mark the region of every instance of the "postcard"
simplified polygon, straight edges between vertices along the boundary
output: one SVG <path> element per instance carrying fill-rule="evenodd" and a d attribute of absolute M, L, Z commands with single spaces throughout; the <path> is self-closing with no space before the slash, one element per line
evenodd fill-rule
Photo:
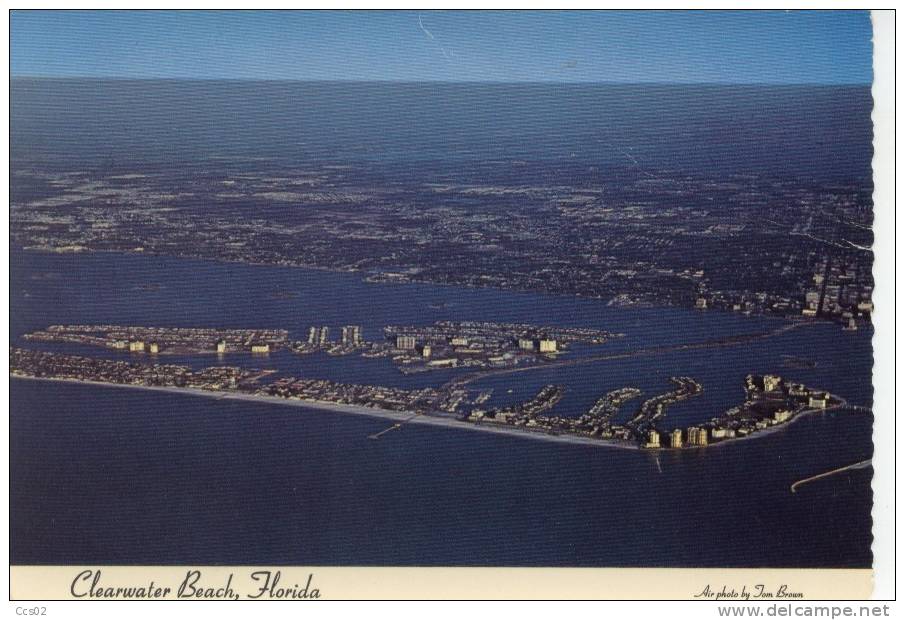
<path fill-rule="evenodd" d="M 10 597 L 14 600 L 655 599 L 794 604 L 817 599 L 868 599 L 874 591 L 876 512 L 879 474 L 873 429 L 892 424 L 893 409 L 875 407 L 875 350 L 878 277 L 875 221 L 891 222 L 893 203 L 876 201 L 875 114 L 892 100 L 873 93 L 875 16 L 867 11 L 251 11 L 13 10 L 10 14 L 9 341 Z"/>

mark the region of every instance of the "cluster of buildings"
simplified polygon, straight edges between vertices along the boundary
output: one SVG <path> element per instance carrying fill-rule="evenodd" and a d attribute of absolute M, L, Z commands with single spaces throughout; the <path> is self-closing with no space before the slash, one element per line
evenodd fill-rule
<path fill-rule="evenodd" d="M 802 384 L 789 382 L 777 375 L 762 375 L 764 376 L 749 375 L 746 379 L 745 387 L 746 399 L 742 405 L 732 408 L 721 416 L 712 420 L 708 425 L 712 438 L 721 439 L 747 435 L 790 421 L 800 413 L 809 410 L 821 410 L 839 404 L 839 401 L 826 391 L 808 387 Z"/>
<path fill-rule="evenodd" d="M 873 310 L 872 295 L 873 285 L 869 273 L 865 276 L 864 272 L 865 265 L 853 262 L 832 259 L 828 257 L 816 266 L 812 280 L 813 286 L 805 292 L 805 303 L 801 312 L 803 316 L 831 318 L 842 321 L 848 330 L 856 330 L 859 320 L 869 320 Z"/>
<path fill-rule="evenodd" d="M 801 384 L 788 382 L 778 375 L 766 375 L 762 376 L 748 375 L 745 386 L 746 400 L 742 405 L 733 408 L 704 424 L 683 429 L 675 429 L 667 434 L 653 427 L 648 431 L 644 446 L 651 449 L 667 447 L 671 448 L 702 447 L 725 440 L 742 437 L 786 423 L 803 411 L 825 409 L 837 403 L 829 393 L 807 387 Z"/>
<path fill-rule="evenodd" d="M 702 392 L 701 385 L 689 377 L 673 377 L 676 388 L 672 391 L 657 395 L 643 402 L 629 423 L 623 424 L 614 424 L 613 419 L 620 407 L 641 394 L 640 389 L 628 387 L 611 391 L 602 397 L 584 414 L 576 418 L 545 415 L 561 398 L 563 392 L 561 386 L 547 385 L 532 399 L 513 406 L 486 411 L 476 408 L 466 418 L 469 422 L 484 423 L 496 423 L 525 427 L 554 434 L 570 434 L 586 437 L 621 441 L 639 444 L 649 448 L 658 448 L 668 446 L 671 438 L 661 439 L 661 432 L 655 428 L 655 423 L 665 412 L 669 404 L 695 396 Z M 707 445 L 706 429 L 689 429 L 688 445 Z M 679 430 L 680 447 L 684 447 Z"/>
<path fill-rule="evenodd" d="M 263 396 L 273 396 L 306 401 L 358 406 L 404 412 L 430 413 L 440 409 L 454 412 L 456 407 L 467 399 L 466 391 L 460 390 L 445 394 L 434 388 L 414 390 L 380 386 L 338 383 L 326 380 L 285 377 L 264 384 L 259 380 L 277 371 L 255 371 L 229 366 L 219 366 L 196 369 L 181 365 L 140 363 L 131 361 L 78 356 L 10 347 L 10 372 L 13 376 L 95 382 L 135 386 L 191 388 L 215 391 L 234 391 Z"/>
<path fill-rule="evenodd" d="M 392 350 L 388 352 L 405 373 L 443 368 L 464 367 L 482 368 L 510 366 L 551 357 L 566 351 L 569 345 L 576 343 L 602 344 L 619 334 L 588 328 L 564 328 L 510 323 L 437 321 L 431 326 L 387 326 L 383 330 Z"/>
<path fill-rule="evenodd" d="M 267 354 L 287 347 L 296 353 L 303 354 L 324 351 L 332 355 L 343 355 L 358 351 L 380 350 L 381 346 L 366 342 L 363 337 L 361 325 L 342 325 L 338 342 L 330 339 L 330 326 L 313 326 L 309 328 L 307 341 L 290 342 L 288 331 L 272 329 L 177 328 L 109 325 L 54 325 L 45 329 L 28 333 L 24 337 L 31 341 L 80 344 L 134 353 L 163 354 L 188 354 L 249 352 L 255 354 Z"/>
<path fill-rule="evenodd" d="M 644 401 L 636 414 L 626 426 L 638 437 L 642 437 L 651 430 L 659 419 L 664 416 L 669 405 L 699 395 L 703 390 L 702 385 L 690 377 L 671 377 L 670 381 L 676 385 L 674 390 L 655 396 Z"/>
<path fill-rule="evenodd" d="M 358 346 L 363 344 L 364 342 L 362 335 L 362 330 L 360 325 L 348 325 L 341 328 L 341 344 L 349 346 Z"/>
<path fill-rule="evenodd" d="M 700 446 L 739 437 L 743 437 L 789 422 L 801 413 L 810 410 L 822 410 L 840 403 L 826 391 L 810 388 L 802 384 L 789 382 L 777 375 L 768 375 L 759 376 L 748 375 L 745 385 L 746 399 L 744 403 L 732 408 L 705 424 L 687 429 L 684 444 L 679 430 L 673 431 L 670 442 L 671 447 Z"/>
<path fill-rule="evenodd" d="M 610 392 L 598 399 L 588 412 L 577 418 L 577 427 L 588 429 L 591 435 L 598 434 L 603 430 L 612 427 L 612 419 L 622 405 L 631 400 L 640 396 L 641 390 L 630 387 L 625 387 Z"/>
<path fill-rule="evenodd" d="M 613 418 L 623 404 L 640 395 L 640 389 L 627 387 L 612 391 L 602 397 L 584 414 L 576 418 L 545 415 L 562 396 L 559 386 L 546 385 L 537 396 L 521 404 L 487 411 L 475 407 L 465 419 L 470 422 L 507 424 L 555 434 L 567 434 L 636 444 L 648 449 L 672 449 L 699 448 L 730 439 L 742 437 L 786 423 L 804 411 L 825 409 L 839 404 L 829 393 L 786 381 L 778 375 L 750 376 L 746 380 L 746 402 L 705 423 L 666 431 L 661 430 L 657 423 L 664 415 L 669 404 L 698 395 L 703 389 L 699 383 L 689 377 L 672 377 L 677 389 L 653 397 L 644 401 L 630 421 L 624 424 L 613 424 Z"/>
<path fill-rule="evenodd" d="M 316 165 L 290 173 L 263 162 L 245 162 L 242 176 L 226 180 L 219 166 L 193 175 L 189 192 L 182 167 L 162 168 L 154 177 L 108 178 L 104 173 L 44 168 L 32 162 L 14 172 L 13 183 L 40 183 L 50 194 L 14 200 L 10 206 L 10 246 L 56 252 L 122 251 L 262 264 L 292 265 L 362 273 L 368 279 L 399 282 L 414 281 L 583 296 L 632 305 L 694 305 L 756 313 L 838 316 L 850 311 L 858 322 L 859 305 L 869 302 L 871 275 L 872 186 L 869 179 L 844 183 L 785 177 L 658 173 L 657 180 L 634 168 L 590 167 L 574 159 L 555 162 L 520 162 L 518 170 L 487 164 L 444 174 L 444 183 L 425 185 L 426 169 L 383 168 L 374 163 L 349 164 L 341 171 Z M 832 262 L 827 291 L 810 281 L 816 258 Z M 305 204 L 304 210 L 268 209 L 266 205 Z M 725 247 L 759 248 L 757 252 L 724 252 Z M 248 218 L 248 204 L 260 205 Z"/>
<path fill-rule="evenodd" d="M 781 268 L 776 275 L 776 280 L 790 280 L 781 291 L 754 291 L 746 289 L 713 289 L 702 286 L 695 301 L 695 308 L 702 309 L 714 308 L 747 314 L 775 314 L 800 317 L 829 319 L 842 324 L 846 330 L 857 330 L 859 324 L 870 322 L 873 311 L 872 295 L 873 291 L 872 260 L 870 253 L 862 249 L 858 251 L 843 252 L 833 255 L 813 251 L 795 261 L 794 268 L 787 265 Z"/>
<path fill-rule="evenodd" d="M 321 379 L 303 379 L 287 376 L 257 388 L 255 394 L 266 396 L 274 396 L 296 400 L 358 406 L 395 411 L 426 413 L 432 409 L 440 394 L 435 388 L 428 388 L 413 390 L 380 386 L 338 383 Z"/>
<path fill-rule="evenodd" d="M 481 409 L 474 409 L 466 419 L 471 422 L 504 424 L 524 427 L 553 434 L 571 434 L 585 437 L 620 441 L 639 444 L 649 448 L 659 448 L 668 445 L 669 439 L 661 440 L 661 435 L 654 425 L 669 404 L 697 395 L 702 391 L 700 384 L 688 377 L 675 377 L 671 379 L 676 385 L 676 389 L 653 397 L 643 402 L 630 422 L 626 424 L 613 424 L 613 418 L 623 404 L 641 395 L 640 389 L 628 387 L 611 391 L 596 401 L 589 411 L 577 418 L 545 415 L 562 397 L 562 387 L 547 384 L 534 398 L 517 405 L 485 411 Z M 706 446 L 706 434 L 696 435 L 694 441 L 703 441 Z"/>
<path fill-rule="evenodd" d="M 490 398 L 491 391 L 482 392 L 475 398 L 463 387 L 408 389 L 287 377 L 263 383 L 259 380 L 276 371 L 253 371 L 230 366 L 219 366 L 197 369 L 175 364 L 144 364 L 128 359 L 110 359 L 86 357 L 10 347 L 10 373 L 15 376 L 62 379 L 154 387 L 163 386 L 219 390 L 235 390 L 258 395 L 425 414 L 456 415 L 461 405 L 471 405 L 464 418 L 467 422 L 499 424 L 554 434 L 566 433 L 587 437 L 635 443 L 649 449 L 697 448 L 762 431 L 788 422 L 805 411 L 826 409 L 842 403 L 828 392 L 785 380 L 778 375 L 747 375 L 745 383 L 746 401 L 703 424 L 664 432 L 657 427 L 669 404 L 701 394 L 702 386 L 690 377 L 672 377 L 675 389 L 645 400 L 628 423 L 614 425 L 613 418 L 621 406 L 640 395 L 640 389 L 625 387 L 602 396 L 584 415 L 574 418 L 548 415 L 563 396 L 562 386 L 546 385 L 529 400 L 508 406 L 485 409 L 479 407 Z M 345 335 L 350 345 L 357 341 L 356 332 L 350 328 Z M 54 330 L 49 333 L 69 334 L 64 330 Z"/>
<path fill-rule="evenodd" d="M 360 325 L 346 325 L 341 327 L 339 342 L 330 340 L 330 328 L 326 326 L 311 326 L 308 331 L 307 340 L 292 343 L 291 348 L 293 352 L 304 355 L 320 351 L 324 351 L 331 355 L 346 355 L 369 348 L 371 344 L 366 342 L 362 335 L 362 329 Z"/>
<path fill-rule="evenodd" d="M 93 346 L 133 353 L 172 354 L 230 353 L 235 352 L 267 353 L 287 345 L 289 333 L 285 330 L 261 329 L 233 329 L 92 325 L 54 325 L 45 329 L 29 333 L 24 336 L 27 340 L 46 342 L 68 343 Z"/>
<path fill-rule="evenodd" d="M 252 384 L 267 373 L 259 371 L 252 371 L 230 366 L 205 367 L 196 371 L 187 366 L 170 364 L 141 364 L 129 361 L 78 356 L 16 348 L 10 348 L 10 374 L 17 376 L 60 379 L 155 387 L 176 387 L 212 390 L 236 390 Z"/>
<path fill-rule="evenodd" d="M 458 367 L 502 367 L 549 358 L 563 352 L 573 343 L 600 344 L 617 335 L 600 330 L 581 328 L 564 328 L 504 323 L 439 321 L 433 325 L 418 327 L 386 326 L 384 342 L 366 342 L 360 325 L 341 326 L 339 340 L 332 340 L 330 326 L 310 326 L 306 340 L 290 342 L 287 330 L 255 329 L 183 328 L 107 325 L 56 325 L 24 335 L 27 340 L 86 345 L 139 354 L 188 354 L 249 352 L 255 354 L 268 354 L 286 347 L 299 355 L 322 351 L 332 355 L 359 353 L 368 357 L 391 357 L 404 373 Z"/>
<path fill-rule="evenodd" d="M 674 449 L 688 447 L 703 447 L 708 445 L 708 431 L 706 428 L 694 427 L 690 427 L 686 430 L 676 429 L 665 435 L 658 430 L 652 428 L 648 433 L 648 440 L 644 447 L 653 449 L 660 448 L 669 448 Z"/>
<path fill-rule="evenodd" d="M 492 409 L 488 411 L 473 410 L 467 420 L 475 422 L 483 421 L 532 428 L 549 428 L 542 414 L 551 409 L 561 400 L 563 393 L 563 387 L 555 385 L 545 385 L 535 396 L 528 400 L 508 407 Z"/>

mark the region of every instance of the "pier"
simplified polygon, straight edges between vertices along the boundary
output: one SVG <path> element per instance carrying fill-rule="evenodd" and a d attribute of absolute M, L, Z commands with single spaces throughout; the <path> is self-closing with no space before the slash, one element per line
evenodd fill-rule
<path fill-rule="evenodd" d="M 369 440 L 378 440 L 384 435 L 394 430 L 400 429 L 404 424 L 412 420 L 422 414 L 415 414 L 401 422 L 395 423 L 389 427 L 379 432 L 367 436 Z"/>
<path fill-rule="evenodd" d="M 396 423 L 384 430 L 374 434 L 368 435 L 368 439 L 375 440 L 380 439 L 383 435 L 399 428 L 403 425 L 400 423 Z"/>
<path fill-rule="evenodd" d="M 850 470 L 861 469 L 868 467 L 872 465 L 872 458 L 835 469 L 797 481 L 790 486 L 790 491 L 795 494 L 798 487 L 811 482 L 840 473 Z"/>

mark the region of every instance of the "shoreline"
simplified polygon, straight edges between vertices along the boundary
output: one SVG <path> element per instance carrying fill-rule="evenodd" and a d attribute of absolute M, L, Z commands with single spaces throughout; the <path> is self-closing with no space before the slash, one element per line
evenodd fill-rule
<path fill-rule="evenodd" d="M 14 249 L 24 253 L 36 253 L 51 256 L 64 256 L 68 254 L 121 255 L 132 257 L 140 256 L 179 260 L 191 260 L 215 264 L 227 265 L 231 264 L 286 269 L 310 270 L 315 272 L 341 274 L 352 276 L 360 276 L 359 281 L 366 284 L 398 286 L 409 285 L 449 288 L 460 288 L 468 290 L 492 290 L 523 295 L 538 295 L 548 298 L 573 298 L 581 300 L 612 301 L 603 296 L 592 296 L 575 293 L 559 293 L 539 292 L 521 288 L 510 288 L 494 286 L 424 280 L 388 281 L 371 281 L 367 279 L 371 274 L 367 271 L 356 269 L 341 269 L 318 265 L 231 259 L 187 254 L 178 254 L 120 249 L 100 249 L 86 248 L 75 251 L 62 251 L 49 247 L 19 246 Z M 742 316 L 780 321 L 803 321 L 807 323 L 835 323 L 829 319 L 815 317 L 804 320 L 800 314 L 786 314 L 766 312 L 759 312 Z M 622 310 L 645 309 L 663 309 L 667 308 L 698 312 L 693 306 L 676 305 L 671 303 L 654 302 L 644 305 L 612 306 Z M 724 308 L 709 308 L 708 312 L 717 312 L 728 315 L 740 315 L 740 313 Z"/>
<path fill-rule="evenodd" d="M 747 435 L 729 438 L 703 446 L 705 448 L 713 447 L 769 436 L 782 431 L 793 424 L 797 421 L 816 413 L 823 413 L 846 407 L 849 404 L 843 399 L 833 396 L 841 401 L 839 404 L 829 406 L 823 409 L 813 408 L 806 409 L 800 412 L 790 419 L 785 422 L 762 429 Z"/>
<path fill-rule="evenodd" d="M 403 424 L 414 423 L 449 428 L 486 432 L 522 438 L 570 444 L 631 450 L 642 450 L 638 445 L 570 435 L 555 435 L 506 427 L 497 428 L 493 426 L 470 423 L 448 418 L 419 414 L 409 411 L 396 411 L 320 401 L 307 401 L 268 396 L 221 391 L 204 390 L 199 388 L 184 388 L 165 386 L 151 386 L 113 383 L 85 380 L 37 377 L 10 374 L 10 378 L 34 381 L 46 381 L 76 385 L 119 388 L 129 388 L 191 396 L 289 406 L 356 415 L 389 420 Z"/>
<path fill-rule="evenodd" d="M 334 403 L 323 401 L 310 401 L 271 396 L 187 387 L 154 386 L 101 382 L 99 381 L 30 376 L 10 374 L 10 378 L 37 381 L 45 381 L 78 385 L 118 388 L 128 388 L 199 397 L 298 407 L 338 413 L 342 413 L 394 421 L 401 426 L 410 423 L 465 430 L 470 430 L 551 442 L 639 451 L 652 453 L 694 451 L 770 436 L 783 430 L 798 420 L 816 413 L 822 413 L 846 407 L 848 402 L 834 395 L 840 402 L 824 409 L 809 409 L 802 411 L 786 422 L 742 436 L 728 438 L 702 446 L 687 446 L 680 448 L 661 447 L 656 449 L 647 448 L 628 442 L 566 434 L 552 434 L 501 425 L 476 423 L 408 411 L 395 411 L 356 405 Z"/>

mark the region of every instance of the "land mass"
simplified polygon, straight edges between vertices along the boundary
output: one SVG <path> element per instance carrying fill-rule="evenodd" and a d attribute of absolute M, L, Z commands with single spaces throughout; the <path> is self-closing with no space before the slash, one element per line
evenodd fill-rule
<path fill-rule="evenodd" d="M 697 447 L 748 436 L 782 425 L 807 412 L 842 407 L 846 402 L 828 393 L 787 381 L 775 375 L 747 376 L 744 403 L 701 425 L 665 433 L 657 426 L 670 404 L 700 394 L 704 387 L 690 377 L 673 377 L 674 390 L 646 399 L 627 424 L 613 424 L 613 417 L 620 407 L 640 394 L 636 388 L 625 388 L 603 395 L 586 414 L 577 418 L 558 416 L 551 412 L 564 393 L 559 385 L 545 385 L 532 399 L 503 408 L 484 408 L 487 392 L 476 394 L 458 385 L 410 390 L 380 386 L 336 383 L 328 380 L 285 377 L 268 380 L 275 371 L 223 366 L 196 369 L 174 364 L 152 364 L 78 356 L 16 348 L 10 348 L 10 372 L 13 377 L 70 381 L 99 385 L 135 387 L 198 394 L 212 394 L 221 398 L 262 399 L 268 402 L 288 402 L 354 413 L 364 413 L 396 420 L 395 428 L 415 420 L 438 425 L 487 429 L 601 443 L 605 445 L 642 446 L 649 449 Z"/>
<path fill-rule="evenodd" d="M 830 318 L 856 330 L 872 313 L 872 202 L 870 181 L 832 182 L 737 175 L 714 177 L 631 165 L 591 166 L 575 161 L 481 161 L 433 171 L 370 164 L 282 166 L 278 162 L 201 160 L 190 166 L 158 167 L 151 176 L 132 169 L 87 171 L 36 163 L 19 163 L 11 174 L 10 241 L 13 248 L 57 252 L 130 252 L 355 272 L 368 282 L 416 282 L 505 289 L 605 299 L 618 306 L 672 305 L 758 314 Z"/>

